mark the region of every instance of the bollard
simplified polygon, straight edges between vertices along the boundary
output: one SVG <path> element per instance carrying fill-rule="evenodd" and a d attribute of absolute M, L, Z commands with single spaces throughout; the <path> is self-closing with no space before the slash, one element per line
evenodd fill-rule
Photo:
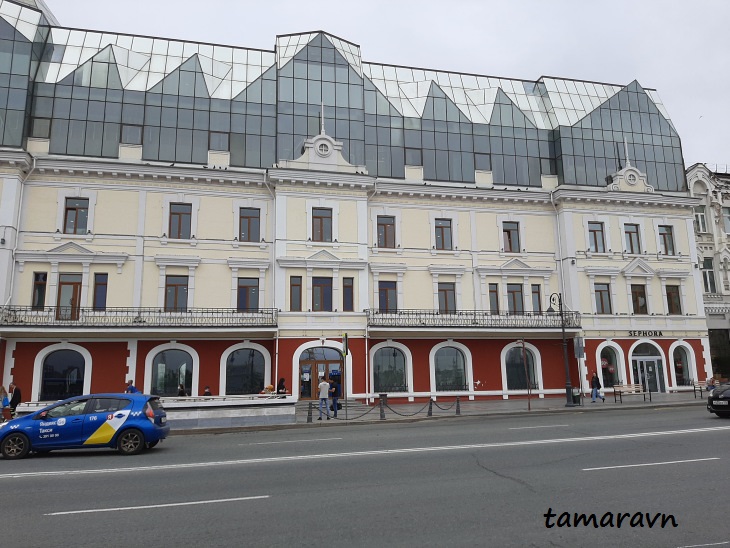
<path fill-rule="evenodd" d="M 433 416 L 432 415 L 433 400 L 431 399 L 430 398 L 429 403 L 427 415 L 429 417 Z"/>
<path fill-rule="evenodd" d="M 456 400 L 456 415 L 459 416 L 460 416 L 460 399 L 457 395 Z"/>
<path fill-rule="evenodd" d="M 380 413 L 380 420 L 385 420 L 385 417 L 384 408 L 382 395 L 379 401 Z"/>
<path fill-rule="evenodd" d="M 313 421 L 312 422 L 313 403 L 310 401 L 309 403 L 307 417 L 307 423 L 312 423 Z"/>

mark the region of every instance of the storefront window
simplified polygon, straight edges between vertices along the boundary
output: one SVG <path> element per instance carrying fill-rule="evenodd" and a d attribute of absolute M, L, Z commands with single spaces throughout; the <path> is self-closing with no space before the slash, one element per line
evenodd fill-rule
<path fill-rule="evenodd" d="M 676 382 L 677 386 L 684 386 L 691 385 L 693 381 L 690 375 L 689 363 L 687 350 L 682 347 L 676 347 L 673 353 L 673 362 L 675 369 Z"/>
<path fill-rule="evenodd" d="M 529 374 L 530 388 L 533 389 L 538 388 L 535 376 L 534 361 L 534 357 L 532 353 L 529 349 L 524 349 L 524 360 L 523 357 L 523 349 L 520 345 L 512 348 L 508 351 L 505 359 L 505 363 L 507 378 L 507 390 L 527 390 L 528 386 L 527 377 Z"/>
<path fill-rule="evenodd" d="M 456 348 L 452 347 L 444 347 L 437 351 L 434 359 L 436 391 L 463 391 L 468 390 L 466 382 L 465 360 L 462 352 Z"/>
<path fill-rule="evenodd" d="M 180 350 L 164 350 L 156 355 L 153 360 L 151 390 L 152 394 L 163 396 L 177 396 L 179 391 L 179 386 L 183 385 L 186 394 L 192 394 L 192 384 L 193 361 L 191 356 L 187 352 Z"/>
<path fill-rule="evenodd" d="M 602 382 L 604 388 L 608 388 L 612 387 L 616 384 L 620 384 L 620 379 L 618 367 L 618 362 L 615 350 L 611 348 L 604 348 L 601 352 L 600 364 L 603 381 Z"/>
<path fill-rule="evenodd" d="M 227 395 L 257 394 L 264 389 L 265 373 L 265 360 L 262 353 L 253 349 L 242 349 L 232 352 L 227 359 L 226 376 L 226 391 Z"/>
<path fill-rule="evenodd" d="M 72 350 L 58 350 L 45 357 L 43 364 L 40 397 L 40 401 L 56 401 L 83 394 L 85 370 L 85 360 L 79 352 Z"/>
<path fill-rule="evenodd" d="M 406 376 L 405 356 L 401 350 L 393 347 L 384 347 L 375 352 L 373 367 L 374 377 L 374 388 L 376 393 L 403 392 L 408 391 Z"/>

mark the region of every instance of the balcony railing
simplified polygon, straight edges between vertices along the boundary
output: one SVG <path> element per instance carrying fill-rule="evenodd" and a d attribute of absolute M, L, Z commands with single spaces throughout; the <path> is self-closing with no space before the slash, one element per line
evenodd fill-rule
<path fill-rule="evenodd" d="M 41 308 L 11 306 L 0 309 L 0 326 L 25 327 L 79 327 L 112 328 L 125 327 L 142 329 L 147 328 L 174 327 L 210 327 L 214 328 L 249 327 L 277 327 L 277 309 L 255 309 L 240 311 L 233 309 L 203 308 L 192 308 L 182 311 L 166 311 L 161 308 L 107 308 L 103 310 L 78 307 L 47 307 Z"/>
<path fill-rule="evenodd" d="M 435 310 L 413 310 L 383 311 L 371 309 L 366 311 L 367 315 L 368 327 L 393 327 L 446 328 L 458 327 L 469 328 L 535 328 L 561 328 L 561 318 L 558 313 L 534 312 L 512 313 L 503 312 L 497 313 L 491 313 L 487 311 L 468 311 L 442 312 Z M 564 310 L 563 317 L 565 328 L 581 328 L 580 313 Z"/>

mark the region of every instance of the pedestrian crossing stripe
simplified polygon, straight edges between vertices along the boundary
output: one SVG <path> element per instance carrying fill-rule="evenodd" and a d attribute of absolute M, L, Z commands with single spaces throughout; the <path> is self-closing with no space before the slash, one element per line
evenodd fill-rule
<path fill-rule="evenodd" d="M 130 414 L 129 410 L 123 410 L 115 413 L 111 419 L 104 422 L 89 438 L 84 441 L 84 445 L 108 444 L 121 426 L 126 421 Z"/>

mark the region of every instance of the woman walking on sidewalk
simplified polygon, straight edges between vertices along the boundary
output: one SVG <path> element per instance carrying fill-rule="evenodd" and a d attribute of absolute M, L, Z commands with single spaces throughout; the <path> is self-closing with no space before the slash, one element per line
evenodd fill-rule
<path fill-rule="evenodd" d="M 597 397 L 601 398 L 604 403 L 605 401 L 605 397 L 599 393 L 602 387 L 601 383 L 595 371 L 591 380 L 591 385 L 592 389 L 591 393 L 592 403 L 595 403 Z"/>

